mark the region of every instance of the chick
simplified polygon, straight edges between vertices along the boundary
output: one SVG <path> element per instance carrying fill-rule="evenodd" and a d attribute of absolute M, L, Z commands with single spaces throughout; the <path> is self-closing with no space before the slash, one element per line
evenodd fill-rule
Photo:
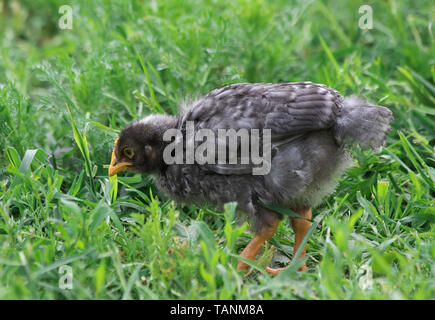
<path fill-rule="evenodd" d="M 213 91 L 183 108 L 178 116 L 160 115 L 150 115 L 125 127 L 116 141 L 109 170 L 110 177 L 126 169 L 155 176 L 156 187 L 178 202 L 220 207 L 227 202 L 237 202 L 239 210 L 251 217 L 254 237 L 239 256 L 253 261 L 262 247 L 274 234 L 283 215 L 267 209 L 261 203 L 290 208 L 299 214 L 300 218 L 290 218 L 295 235 L 293 252 L 296 253 L 310 226 L 311 208 L 319 203 L 323 197 L 335 189 L 338 179 L 352 164 L 348 146 L 358 144 L 364 149 L 371 149 L 378 153 L 385 144 L 386 134 L 391 128 L 389 124 L 393 119 L 392 112 L 387 108 L 370 104 L 365 99 L 356 97 L 343 98 L 338 92 L 324 85 L 308 82 L 276 83 L 243 83 L 230 85 Z M 202 152 L 192 154 L 200 157 L 191 157 L 188 152 L 204 143 L 204 138 L 209 138 Z M 228 132 L 237 134 L 232 146 L 226 136 L 220 134 L 225 128 Z M 253 155 L 255 150 L 264 155 L 261 163 Z M 246 263 L 239 261 L 237 269 L 249 269 Z M 266 271 L 275 275 L 281 270 L 267 267 Z M 250 136 L 250 141 L 243 140 L 242 130 Z M 305 246 L 301 253 L 300 258 L 305 257 Z M 307 265 L 303 264 L 299 270 L 305 270 Z M 225 151 L 222 158 L 219 151 Z M 254 147 L 253 141 L 260 145 Z M 200 138 L 195 135 L 201 133 Z"/>

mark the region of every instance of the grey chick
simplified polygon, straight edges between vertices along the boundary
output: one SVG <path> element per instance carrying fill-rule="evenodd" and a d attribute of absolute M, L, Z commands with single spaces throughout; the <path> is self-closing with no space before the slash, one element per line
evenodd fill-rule
<path fill-rule="evenodd" d="M 282 217 L 280 213 L 267 209 L 259 203 L 289 207 L 302 217 L 290 219 L 295 234 L 294 253 L 297 251 L 310 226 L 311 208 L 320 202 L 323 197 L 335 189 L 338 179 L 353 163 L 347 147 L 357 143 L 363 148 L 379 152 L 385 144 L 387 131 L 391 129 L 389 124 L 393 119 L 392 112 L 387 108 L 370 104 L 365 99 L 354 97 L 344 98 L 336 91 L 324 85 L 307 82 L 273 84 L 260 83 L 256 84 L 246 83 L 235 84 L 214 90 L 181 110 L 179 116 L 159 115 L 150 115 L 125 127 L 115 143 L 109 172 L 110 176 L 126 169 L 155 176 L 157 187 L 179 203 L 208 204 L 219 207 L 228 202 L 238 202 L 238 209 L 251 217 L 254 237 L 240 255 L 248 260 L 254 260 L 264 243 L 273 236 Z M 234 162 L 228 161 L 234 154 L 234 149 L 229 150 L 226 137 L 218 136 L 221 129 L 247 130 L 250 134 L 260 132 L 256 141 L 263 147 L 263 155 L 269 150 L 269 166 L 266 174 L 253 174 L 253 170 L 260 166 L 251 159 L 243 161 L 239 153 L 244 146 L 242 137 L 236 141 Z M 201 141 L 193 140 L 188 131 L 193 128 L 195 134 L 208 128 L 209 138 L 215 144 L 204 152 L 208 162 L 188 159 L 187 149 L 198 146 Z M 168 149 L 171 145 L 170 157 L 178 150 L 181 154 L 177 161 L 168 161 Z M 229 153 L 222 159 L 218 159 L 218 151 L 223 148 Z M 238 269 L 249 269 L 246 263 L 239 260 Z M 282 269 L 274 269 L 267 267 L 266 271 L 275 275 Z M 174 133 L 172 140 L 164 136 L 169 132 Z M 303 247 L 300 259 L 306 254 Z M 307 269 L 304 263 L 299 270 Z M 261 145 L 268 138 L 270 143 Z"/>

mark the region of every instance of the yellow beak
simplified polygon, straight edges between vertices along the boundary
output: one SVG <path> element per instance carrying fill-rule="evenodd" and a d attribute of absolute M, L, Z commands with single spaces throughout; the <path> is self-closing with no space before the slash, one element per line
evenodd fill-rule
<path fill-rule="evenodd" d="M 132 163 L 128 162 L 119 162 L 118 164 L 117 159 L 115 154 L 116 146 L 118 141 L 118 137 L 115 141 L 114 146 L 112 153 L 111 164 L 110 162 L 109 171 L 109 176 L 112 176 L 117 174 L 122 171 L 127 170 L 132 166 Z"/>

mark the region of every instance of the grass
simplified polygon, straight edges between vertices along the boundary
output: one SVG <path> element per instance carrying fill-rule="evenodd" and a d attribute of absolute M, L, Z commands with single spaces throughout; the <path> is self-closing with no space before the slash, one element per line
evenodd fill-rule
<path fill-rule="evenodd" d="M 58 29 L 59 8 L 65 1 L 22 0 L 0 2 L 0 237 L 0 299 L 435 299 L 435 151 L 435 74 L 432 0 L 372 2 L 375 29 L 362 31 L 358 26 L 360 2 L 356 1 L 267 1 L 255 0 L 221 1 L 73 1 L 73 30 Z M 151 177 L 130 174 L 108 179 L 107 169 L 114 140 L 124 125 L 147 114 L 161 112 L 174 113 L 186 98 L 192 98 L 231 83 L 298 81 L 322 82 L 346 94 L 358 94 L 393 110 L 395 119 L 385 150 L 378 155 L 354 149 L 355 165 L 342 179 L 336 191 L 314 210 L 315 227 L 308 241 L 307 272 L 295 272 L 296 264 L 274 279 L 261 270 L 272 261 L 277 265 L 289 263 L 292 232 L 287 221 L 281 223 L 269 246 L 252 266 L 255 270 L 247 276 L 236 271 L 237 255 L 252 236 L 246 223 L 237 224 L 235 204 L 228 204 L 224 212 L 175 204 L 155 190 Z M 59 283 L 64 281 L 63 265 L 72 269 L 72 289 L 61 289 Z"/>

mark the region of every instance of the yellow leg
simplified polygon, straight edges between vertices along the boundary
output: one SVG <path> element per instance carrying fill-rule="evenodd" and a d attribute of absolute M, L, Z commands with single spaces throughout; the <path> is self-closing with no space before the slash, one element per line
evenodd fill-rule
<path fill-rule="evenodd" d="M 253 261 L 266 241 L 272 237 L 276 230 L 280 221 L 278 220 L 273 221 L 270 226 L 261 230 L 261 232 L 257 233 L 245 248 L 240 255 L 240 256 L 252 261 Z M 242 261 L 239 261 L 237 267 L 238 270 L 249 270 L 249 265 Z"/>
<path fill-rule="evenodd" d="M 295 233 L 294 246 L 293 252 L 295 255 L 301 243 L 309 229 L 311 225 L 310 221 L 306 220 L 312 218 L 312 213 L 311 208 L 301 209 L 293 210 L 303 217 L 307 219 L 297 218 L 291 218 L 292 227 Z M 286 268 L 279 268 L 275 269 L 267 267 L 265 271 L 271 274 L 276 275 L 281 271 Z M 299 257 L 300 258 L 304 258 L 306 251 L 306 245 L 305 245 Z M 305 262 L 297 271 L 303 271 L 307 269 Z M 292 258 L 295 259 L 295 257 Z"/>

